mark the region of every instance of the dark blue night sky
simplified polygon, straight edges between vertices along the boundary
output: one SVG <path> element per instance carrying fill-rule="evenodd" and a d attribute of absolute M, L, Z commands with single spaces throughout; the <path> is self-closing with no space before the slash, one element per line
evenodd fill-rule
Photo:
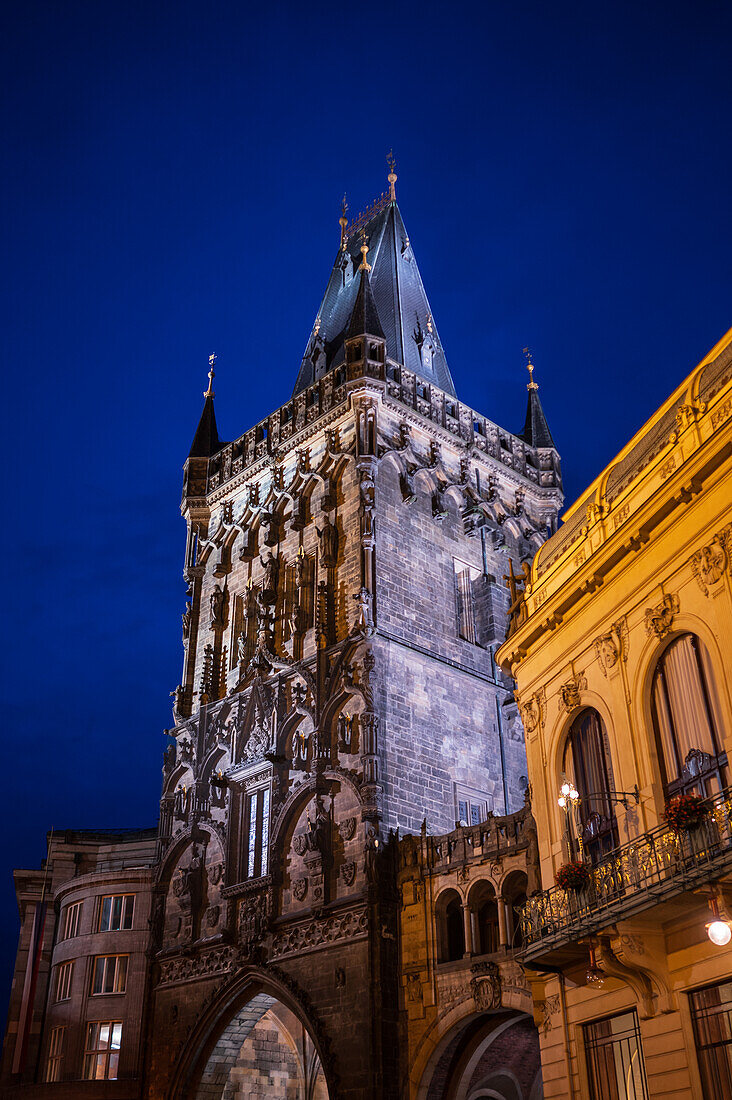
<path fill-rule="evenodd" d="M 216 405 L 221 435 L 231 440 L 288 398 L 339 240 L 339 203 L 345 189 L 353 215 L 386 187 L 385 154 L 392 145 L 397 158 L 397 194 L 461 399 L 508 428 L 522 429 L 526 396 L 522 346 L 532 346 L 544 408 L 562 456 L 569 504 L 732 323 L 731 80 L 732 10 L 727 2 L 372 4 L 123 3 L 17 1 L 2 6 L 2 336 L 4 363 L 5 534 L 2 774 L 4 833 L 0 894 L 0 1000 L 4 1010 L 17 930 L 11 870 L 41 861 L 47 828 L 151 825 L 156 819 L 164 728 L 171 723 L 169 692 L 179 682 L 184 528 L 178 513 L 182 467 L 202 406 L 209 352 L 217 352 Z"/>

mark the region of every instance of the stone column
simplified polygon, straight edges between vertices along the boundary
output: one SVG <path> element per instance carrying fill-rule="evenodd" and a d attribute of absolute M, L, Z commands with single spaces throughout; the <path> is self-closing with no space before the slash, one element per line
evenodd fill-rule
<path fill-rule="evenodd" d="M 465 902 L 462 905 L 464 929 L 465 946 L 464 957 L 470 957 L 473 953 L 473 942 L 471 917 L 472 913 L 469 904 Z"/>
<path fill-rule="evenodd" d="M 506 905 L 507 903 L 503 897 L 497 897 L 497 906 L 499 933 L 499 943 L 502 948 L 508 946 L 508 927 Z"/>

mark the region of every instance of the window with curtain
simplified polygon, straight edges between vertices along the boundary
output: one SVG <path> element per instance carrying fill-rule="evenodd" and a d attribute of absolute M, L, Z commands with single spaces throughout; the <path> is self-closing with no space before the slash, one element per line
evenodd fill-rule
<path fill-rule="evenodd" d="M 732 1100 L 732 983 L 727 982 L 689 993 L 697 1055 L 705 1100 Z"/>
<path fill-rule="evenodd" d="M 580 795 L 579 819 L 584 847 L 590 858 L 597 858 L 617 845 L 617 832 L 613 804 L 610 795 L 612 784 L 606 733 L 600 716 L 595 709 L 586 709 L 576 717 L 570 729 L 564 770 L 573 775 L 575 784 Z"/>
<path fill-rule="evenodd" d="M 591 1023 L 584 1027 L 585 1047 L 591 1100 L 647 1100 L 648 1092 L 637 1013 L 633 1011 Z"/>
<path fill-rule="evenodd" d="M 707 796 L 726 785 L 726 755 L 720 751 L 719 731 L 721 727 L 719 707 L 708 651 L 696 635 L 686 633 L 675 639 L 663 653 L 655 669 L 652 685 L 652 717 L 668 794 L 692 792 Z"/>

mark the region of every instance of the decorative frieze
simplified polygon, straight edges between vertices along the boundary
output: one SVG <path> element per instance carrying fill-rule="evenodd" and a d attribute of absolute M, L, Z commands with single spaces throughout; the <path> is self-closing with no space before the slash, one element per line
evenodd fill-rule
<path fill-rule="evenodd" d="M 160 986 L 196 981 L 231 971 L 235 964 L 237 953 L 235 947 L 228 945 L 219 945 L 193 954 L 180 955 L 160 961 Z"/>
<path fill-rule="evenodd" d="M 279 932 L 274 940 L 271 953 L 273 958 L 280 958 L 288 955 L 299 954 L 319 947 L 363 937 L 367 934 L 368 920 L 366 908 L 332 915 L 326 918 L 315 918 L 292 926 Z"/>

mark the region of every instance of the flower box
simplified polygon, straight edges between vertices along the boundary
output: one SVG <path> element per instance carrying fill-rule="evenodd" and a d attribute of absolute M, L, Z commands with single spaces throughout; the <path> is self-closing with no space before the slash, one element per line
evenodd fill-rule
<path fill-rule="evenodd" d="M 556 881 L 559 886 L 566 891 L 579 892 L 587 888 L 591 880 L 591 869 L 589 865 L 581 861 L 572 861 L 561 866 L 556 873 Z"/>
<path fill-rule="evenodd" d="M 670 829 L 678 834 L 688 831 L 700 825 L 709 815 L 709 809 L 704 799 L 697 795 L 689 794 L 678 796 L 670 800 L 666 805 L 665 818 Z"/>

